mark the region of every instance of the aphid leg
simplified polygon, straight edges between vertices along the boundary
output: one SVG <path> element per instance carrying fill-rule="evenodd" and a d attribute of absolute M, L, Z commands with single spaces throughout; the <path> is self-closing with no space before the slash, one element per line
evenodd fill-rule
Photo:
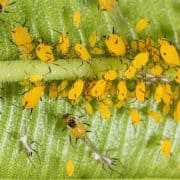
<path fill-rule="evenodd" d="M 79 139 L 80 138 L 76 138 L 75 142 L 77 145 L 77 143 Z"/>
<path fill-rule="evenodd" d="M 92 126 L 88 123 L 83 122 L 83 124 L 87 125 L 88 126 Z"/>
<path fill-rule="evenodd" d="M 69 136 L 69 141 L 72 147 L 75 148 L 72 142 L 71 136 Z"/>
<path fill-rule="evenodd" d="M 156 159 L 156 163 L 159 158 L 160 153 L 161 151 L 159 149 Z"/>
<path fill-rule="evenodd" d="M 40 155 L 39 154 L 37 150 L 33 149 L 32 149 L 36 154 L 40 163 L 41 163 Z"/>
<path fill-rule="evenodd" d="M 35 169 L 35 166 L 32 160 L 31 161 L 31 156 L 28 152 L 27 155 L 28 159 Z"/>
<path fill-rule="evenodd" d="M 31 107 L 30 112 L 30 117 L 32 115 L 33 109 Z"/>
<path fill-rule="evenodd" d="M 88 130 L 87 130 L 86 133 L 93 132 Z"/>
<path fill-rule="evenodd" d="M 114 161 L 118 161 L 121 165 L 124 169 L 125 168 L 124 164 L 117 158 L 110 158 L 114 160 Z"/>
<path fill-rule="evenodd" d="M 38 145 L 39 146 L 43 146 L 41 144 L 36 141 L 34 141 L 34 140 L 30 142 L 33 144 L 34 144 L 34 143 Z"/>
<path fill-rule="evenodd" d="M 114 169 L 109 165 L 108 166 L 108 167 L 110 170 L 115 172 L 121 176 L 123 175 L 118 171 Z"/>

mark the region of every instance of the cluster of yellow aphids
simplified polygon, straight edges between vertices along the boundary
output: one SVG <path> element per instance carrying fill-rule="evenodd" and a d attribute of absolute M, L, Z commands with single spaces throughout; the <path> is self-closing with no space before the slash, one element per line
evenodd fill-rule
<path fill-rule="evenodd" d="M 119 71 L 113 67 L 105 72 L 101 78 L 92 80 L 78 79 L 74 82 L 65 80 L 59 83 L 54 81 L 49 87 L 49 97 L 53 99 L 64 98 L 68 99 L 71 103 L 76 104 L 82 102 L 84 103 L 86 111 L 92 115 L 95 109 L 93 105 L 94 101 L 98 102 L 97 108 L 102 118 L 107 120 L 111 119 L 111 110 L 114 108 L 120 108 L 124 103 L 136 100 L 140 103 L 144 103 L 153 93 L 155 103 L 161 107 L 160 110 L 164 115 L 171 114 L 174 120 L 178 121 L 180 120 L 179 109 L 179 94 L 180 72 L 180 61 L 178 52 L 175 46 L 167 40 L 162 38 L 155 40 L 149 37 L 133 40 L 129 40 L 114 32 L 104 37 L 98 37 L 98 32 L 93 32 L 89 35 L 88 42 L 88 47 L 79 42 L 75 44 L 71 45 L 69 35 L 67 32 L 61 32 L 59 36 L 59 42 L 55 46 L 48 44 L 41 40 L 38 41 L 37 46 L 32 39 L 27 27 L 18 25 L 12 29 L 12 40 L 20 50 L 22 59 L 32 59 L 37 58 L 46 63 L 54 63 L 58 55 L 62 55 L 63 58 L 70 57 L 79 57 L 84 62 L 91 63 L 91 59 L 95 56 L 105 57 L 110 56 L 121 60 L 118 61 L 124 61 L 120 58 L 126 58 L 126 68 L 121 77 Z M 32 109 L 36 106 L 43 95 L 44 95 L 45 85 L 43 81 L 43 75 L 35 74 L 27 75 L 26 80 L 20 84 L 27 85 L 31 85 L 29 90 L 23 97 L 22 104 L 23 108 Z M 140 33 L 146 29 L 150 22 L 147 18 L 144 17 L 139 20 L 135 26 L 135 32 Z M 116 2 L 114 1 L 99 1 L 99 7 L 101 10 L 108 11 L 112 9 Z M 79 28 L 81 23 L 81 14 L 79 10 L 74 12 L 72 22 L 75 28 Z M 163 119 L 160 112 L 156 112 L 156 110 L 150 109 L 148 113 L 156 122 L 160 122 Z M 171 68 L 174 73 L 174 78 L 170 80 L 168 78 L 164 78 L 164 74 Z M 140 124 L 140 118 L 134 108 L 133 106 L 131 115 L 137 116 L 137 124 Z M 47 73 L 51 74 L 51 69 Z M 133 117 L 133 122 L 135 122 L 135 118 Z M 130 84 L 134 84 L 132 88 Z M 84 99 L 80 98 L 84 95 Z"/>
<path fill-rule="evenodd" d="M 113 32 L 103 37 L 99 37 L 96 31 L 89 34 L 88 43 L 86 46 L 79 42 L 71 45 L 70 32 L 60 32 L 57 45 L 46 44 L 44 40 L 33 40 L 29 32 L 27 27 L 20 25 L 16 25 L 12 30 L 12 41 L 17 47 L 21 53 L 20 58 L 29 60 L 38 59 L 49 64 L 54 63 L 59 55 L 65 59 L 69 58 L 78 57 L 84 62 L 88 62 L 90 65 L 92 57 L 106 57 L 110 56 L 123 62 L 122 58 L 126 58 L 126 64 L 127 68 L 122 72 L 114 67 L 108 68 L 99 79 L 90 80 L 80 78 L 74 81 L 64 80 L 60 82 L 53 82 L 46 85 L 43 81 L 44 77 L 52 71 L 49 67 L 46 74 L 28 74 L 25 80 L 20 84 L 29 88 L 28 92 L 22 97 L 22 106 L 26 109 L 32 109 L 36 107 L 45 93 L 45 89 L 48 88 L 48 96 L 52 99 L 67 99 L 73 104 L 84 104 L 84 108 L 89 115 L 93 115 L 94 111 L 98 110 L 102 119 L 110 120 L 111 116 L 112 110 L 121 108 L 124 104 L 136 101 L 141 104 L 145 102 L 152 94 L 154 102 L 158 108 L 154 109 L 153 107 L 147 111 L 150 118 L 159 124 L 167 115 L 171 115 L 175 121 L 180 122 L 180 103 L 179 96 L 180 92 L 179 88 L 180 78 L 180 61 L 178 51 L 175 46 L 168 40 L 163 38 L 153 39 L 149 36 L 139 39 L 128 40 L 122 36 Z M 67 120 L 67 125 L 70 130 L 71 136 L 77 138 L 86 139 L 87 144 L 91 142 L 87 139 L 87 134 L 84 125 L 78 122 L 73 116 L 69 115 Z M 137 108 L 131 105 L 130 112 L 130 118 L 135 126 L 140 126 L 143 119 Z M 137 34 L 143 31 L 151 24 L 147 17 L 141 17 L 133 28 Z M 116 5 L 116 0 L 98 0 L 100 10 L 107 11 L 111 11 Z M 81 12 L 78 10 L 72 13 L 72 23 L 76 29 L 81 28 Z M 169 156 L 172 152 L 170 140 L 165 138 L 162 144 L 162 155 Z M 74 169 L 73 163 L 70 160 L 67 164 L 67 175 L 72 176 Z M 0 0 L 0 12 L 3 12 L 5 7 L 9 4 L 7 0 Z M 169 79 L 164 76 L 170 68 L 174 74 L 173 79 Z M 97 153 L 101 159 L 108 159 L 110 163 L 105 164 L 112 165 L 114 160 Z M 94 151 L 94 147 L 90 146 L 91 150 Z"/>

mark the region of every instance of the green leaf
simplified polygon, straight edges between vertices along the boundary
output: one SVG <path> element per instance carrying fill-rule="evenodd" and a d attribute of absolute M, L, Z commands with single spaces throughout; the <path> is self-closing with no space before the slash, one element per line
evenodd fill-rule
<path fill-rule="evenodd" d="M 142 105 L 136 102 L 132 104 L 128 104 L 117 110 L 112 110 L 112 119 L 109 121 L 102 120 L 98 112 L 89 117 L 84 109 L 83 104 L 73 108 L 66 100 L 51 100 L 45 95 L 43 99 L 33 111 L 31 116 L 29 111 L 20 109 L 22 95 L 25 90 L 21 88 L 15 83 L 9 83 L 8 77 L 5 83 L 1 83 L 3 99 L 0 102 L 0 109 L 2 114 L 0 114 L 0 178 L 43 179 L 47 179 L 68 178 L 65 169 L 65 162 L 70 159 L 75 163 L 75 171 L 73 178 L 85 179 L 86 178 L 118 178 L 119 174 L 108 169 L 104 170 L 101 165 L 94 161 L 90 161 L 91 157 L 91 152 L 82 141 L 78 141 L 74 149 L 69 142 L 69 134 L 68 130 L 62 131 L 64 126 L 62 118 L 62 115 L 69 112 L 75 115 L 84 116 L 87 122 L 91 123 L 89 138 L 102 152 L 114 148 L 110 153 L 113 157 L 117 157 L 125 166 L 123 169 L 119 163 L 115 168 L 126 178 L 143 178 L 147 177 L 166 178 L 180 178 L 180 145 L 179 141 L 180 137 L 180 126 L 169 116 L 163 118 L 163 122 L 158 124 L 151 119 L 147 113 L 149 108 L 153 106 L 152 98 Z M 155 1 L 157 0 L 139 1 L 130 0 L 128 1 L 119 0 L 116 9 L 110 12 L 101 12 L 98 8 L 97 0 L 63 0 L 59 1 L 55 0 L 24 0 L 18 1 L 14 5 L 8 6 L 6 10 L 10 12 L 1 14 L 0 38 L 1 45 L 0 50 L 0 60 L 5 61 L 11 61 L 19 59 L 19 52 L 15 45 L 10 42 L 13 25 L 26 23 L 29 28 L 33 39 L 43 38 L 47 43 L 56 44 L 58 41 L 58 34 L 54 30 L 69 32 L 72 44 L 81 41 L 85 44 L 90 33 L 96 30 L 101 37 L 112 32 L 113 27 L 117 33 L 129 39 L 138 38 L 133 29 L 135 24 L 140 17 L 144 16 L 149 18 L 151 22 L 148 28 L 139 35 L 139 37 L 150 36 L 154 38 L 161 37 L 167 38 L 180 47 L 180 10 L 180 0 L 175 0 Z M 41 164 L 38 159 L 35 153 L 33 159 L 34 167 L 29 161 L 24 150 L 20 152 L 19 142 L 12 137 L 23 132 L 27 128 L 29 137 L 42 145 L 33 144 L 33 146 L 39 153 L 41 160 Z M 130 118 L 130 106 L 136 106 L 143 117 L 143 122 L 140 127 L 133 128 Z M 170 158 L 163 157 L 159 152 L 163 137 L 167 137 L 171 139 L 173 151 Z M 82 13 L 82 22 L 79 29 L 75 29 L 72 24 L 72 19 L 73 11 L 79 9 Z M 18 70 L 18 66 L 7 68 L 7 77 L 12 72 Z M 4 74 L 4 69 L 0 68 L 0 72 Z M 19 80 L 14 77 L 13 81 Z"/>

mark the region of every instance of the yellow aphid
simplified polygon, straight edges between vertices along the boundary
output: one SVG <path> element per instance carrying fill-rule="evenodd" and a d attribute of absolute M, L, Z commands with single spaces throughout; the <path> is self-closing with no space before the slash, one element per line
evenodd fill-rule
<path fill-rule="evenodd" d="M 173 113 L 173 119 L 176 121 L 180 121 L 180 100 L 179 100 L 176 105 L 175 109 Z"/>
<path fill-rule="evenodd" d="M 85 85 L 84 91 L 85 97 L 88 101 L 90 101 L 94 98 L 91 96 L 91 92 L 92 86 L 93 88 L 96 83 L 96 82 L 94 79 L 93 81 L 87 82 Z"/>
<path fill-rule="evenodd" d="M 107 97 L 103 99 L 102 102 L 109 107 L 112 107 L 113 105 L 113 101 L 109 98 Z"/>
<path fill-rule="evenodd" d="M 172 103 L 173 93 L 170 85 L 166 83 L 164 86 L 163 92 L 163 96 L 162 101 L 163 99 L 164 104 L 168 105 Z"/>
<path fill-rule="evenodd" d="M 78 140 L 78 138 L 85 139 L 86 137 L 86 129 L 84 125 L 85 124 L 80 123 L 72 114 L 66 113 L 68 114 L 63 115 L 63 118 L 66 123 L 68 128 L 70 129 L 70 134 L 73 138 L 77 138 Z"/>
<path fill-rule="evenodd" d="M 145 88 L 145 83 L 141 81 L 142 82 L 138 82 L 135 88 L 135 93 L 136 99 L 140 102 L 144 102 L 145 98 L 146 89 Z"/>
<path fill-rule="evenodd" d="M 14 42 L 18 47 L 19 49 L 23 54 L 22 58 L 23 57 L 29 57 L 29 59 L 32 58 L 33 54 L 34 46 L 32 44 L 32 40 L 27 28 L 22 26 L 15 26 L 12 31 L 12 38 Z"/>
<path fill-rule="evenodd" d="M 173 91 L 173 99 L 175 100 L 179 99 L 180 95 L 180 90 L 178 86 L 177 85 Z"/>
<path fill-rule="evenodd" d="M 49 98 L 54 99 L 56 99 L 58 95 L 58 87 L 56 83 L 51 83 L 49 89 Z"/>
<path fill-rule="evenodd" d="M 132 40 L 130 43 L 131 48 L 135 51 L 139 50 L 138 49 L 138 41 L 136 40 Z"/>
<path fill-rule="evenodd" d="M 154 47 L 151 47 L 150 52 L 152 58 L 154 62 L 159 62 L 160 60 L 160 53 L 158 49 Z"/>
<path fill-rule="evenodd" d="M 111 81 L 114 80 L 118 77 L 118 73 L 114 70 L 110 70 L 106 72 L 104 76 L 105 80 L 109 81 L 107 80 Z"/>
<path fill-rule="evenodd" d="M 37 105 L 40 100 L 40 99 L 44 94 L 44 92 L 45 86 L 36 86 L 38 87 L 34 87 L 28 92 L 23 96 L 22 102 L 22 106 L 27 109 L 32 109 Z"/>
<path fill-rule="evenodd" d="M 161 66 L 157 65 L 155 65 L 155 66 L 151 68 L 150 73 L 154 76 L 156 77 L 161 75 L 163 72 L 163 68 Z"/>
<path fill-rule="evenodd" d="M 97 41 L 97 37 L 96 32 L 92 32 L 94 33 L 91 33 L 88 39 L 89 44 L 90 48 L 96 47 L 95 46 Z"/>
<path fill-rule="evenodd" d="M 108 120 L 111 118 L 111 115 L 108 105 L 103 104 L 105 103 L 100 103 L 99 106 L 100 113 L 102 118 Z"/>
<path fill-rule="evenodd" d="M 176 71 L 175 76 L 175 81 L 178 83 L 180 83 L 180 69 L 179 67 Z"/>
<path fill-rule="evenodd" d="M 127 94 L 128 92 L 126 84 L 126 81 L 122 80 L 123 81 L 119 81 L 117 88 L 117 96 L 118 100 L 123 101 L 127 99 Z"/>
<path fill-rule="evenodd" d="M 70 44 L 68 34 L 64 32 L 62 32 L 59 37 L 59 42 L 56 48 L 57 52 L 61 53 L 62 55 L 66 55 L 68 53 Z"/>
<path fill-rule="evenodd" d="M 163 114 L 166 115 L 169 113 L 170 109 L 170 105 L 168 104 L 169 105 L 164 104 L 162 110 Z"/>
<path fill-rule="evenodd" d="M 93 108 L 91 104 L 87 101 L 85 103 L 85 108 L 87 112 L 91 115 L 93 114 Z"/>
<path fill-rule="evenodd" d="M 74 162 L 73 164 L 72 160 L 68 160 L 66 163 L 66 172 L 69 177 L 71 177 L 73 175 L 74 171 L 75 167 L 74 169 Z"/>
<path fill-rule="evenodd" d="M 98 80 L 97 80 L 95 84 L 91 89 L 90 92 L 91 96 L 96 97 L 100 97 L 104 94 L 106 89 L 107 81 L 106 81 L 102 79 Z"/>
<path fill-rule="evenodd" d="M 137 110 L 138 109 L 132 108 L 131 111 L 131 115 L 132 123 L 138 125 L 140 125 L 141 121 L 141 118 Z"/>
<path fill-rule="evenodd" d="M 146 42 L 144 39 L 140 39 L 139 41 L 138 39 L 138 50 L 141 52 L 147 51 Z"/>
<path fill-rule="evenodd" d="M 113 107 L 116 109 L 119 109 L 120 108 L 124 105 L 125 101 L 119 101 L 115 104 L 114 105 Z"/>
<path fill-rule="evenodd" d="M 97 47 L 92 47 L 94 48 L 90 49 L 91 54 L 96 55 L 103 55 L 105 52 L 105 50 L 101 48 Z"/>
<path fill-rule="evenodd" d="M 74 48 L 77 55 L 84 61 L 88 61 L 92 58 L 91 57 L 88 51 L 82 44 L 78 43 L 77 43 Z"/>
<path fill-rule="evenodd" d="M 158 38 L 157 42 L 158 40 L 158 42 L 161 46 L 164 45 L 169 45 L 170 43 L 167 39 L 163 38 Z"/>
<path fill-rule="evenodd" d="M 79 10 L 77 11 L 75 11 L 73 15 L 73 24 L 77 29 L 79 27 L 81 20 L 81 14 Z"/>
<path fill-rule="evenodd" d="M 140 32 L 146 28 L 150 22 L 146 17 L 143 17 L 136 23 L 135 30 L 137 33 Z"/>
<path fill-rule="evenodd" d="M 140 53 L 134 57 L 134 58 L 131 64 L 133 66 L 137 69 L 144 67 L 148 61 L 149 57 L 149 53 L 147 52 L 144 52 Z"/>
<path fill-rule="evenodd" d="M 53 54 L 52 47 L 51 45 L 47 45 L 42 42 L 40 42 L 36 48 L 36 54 L 39 59 L 44 62 L 49 63 L 53 63 L 55 59 Z"/>
<path fill-rule="evenodd" d="M 30 82 L 34 82 L 33 83 L 42 81 L 43 77 L 44 76 L 37 74 L 33 74 L 35 75 L 30 75 L 29 78 Z"/>
<path fill-rule="evenodd" d="M 68 81 L 66 80 L 62 81 L 58 86 L 58 92 L 60 92 L 64 90 L 64 88 L 65 90 L 68 84 Z"/>
<path fill-rule="evenodd" d="M 99 6 L 100 10 L 104 11 L 108 11 L 112 9 L 115 5 L 115 0 L 98 0 L 99 4 Z"/>
<path fill-rule="evenodd" d="M 132 79 L 135 75 L 137 71 L 137 70 L 134 66 L 130 65 L 126 70 L 124 73 L 124 76 L 128 79 Z"/>
<path fill-rule="evenodd" d="M 155 90 L 154 97 L 154 99 L 156 103 L 160 103 L 163 97 L 164 88 L 162 84 L 158 84 L 158 85 Z"/>
<path fill-rule="evenodd" d="M 0 0 L 0 14 L 2 11 L 8 4 L 9 3 L 8 0 Z"/>
<path fill-rule="evenodd" d="M 126 49 L 124 41 L 121 37 L 115 34 L 112 34 L 108 36 L 105 41 L 107 47 L 110 53 L 111 53 L 117 56 L 124 56 L 126 53 Z"/>
<path fill-rule="evenodd" d="M 161 41 L 160 44 L 161 42 L 160 52 L 163 59 L 168 65 L 172 66 L 176 66 L 180 65 L 180 61 L 178 53 L 174 45 L 171 44 L 166 41 L 162 43 Z"/>
<path fill-rule="evenodd" d="M 161 151 L 163 155 L 167 157 L 167 156 L 171 155 L 171 150 L 172 152 L 171 147 L 171 143 L 169 139 L 167 138 L 165 138 L 162 143 L 161 146 Z"/>
<path fill-rule="evenodd" d="M 158 113 L 154 111 L 150 111 L 149 114 L 154 121 L 159 122 L 161 121 L 161 115 Z"/>
<path fill-rule="evenodd" d="M 84 88 L 84 81 L 82 80 L 77 80 L 73 85 L 71 89 L 69 90 L 68 95 L 68 99 L 73 100 L 77 100 L 80 96 Z"/>

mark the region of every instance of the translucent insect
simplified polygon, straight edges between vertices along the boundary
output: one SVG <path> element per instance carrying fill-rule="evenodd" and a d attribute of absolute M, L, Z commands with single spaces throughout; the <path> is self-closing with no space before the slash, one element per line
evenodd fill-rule
<path fill-rule="evenodd" d="M 56 47 L 57 52 L 61 53 L 62 55 L 66 55 L 69 51 L 70 43 L 68 35 L 68 33 L 62 32 L 59 37 L 59 42 L 57 46 Z"/>
<path fill-rule="evenodd" d="M 142 17 L 136 24 L 135 27 L 135 31 L 138 33 L 145 29 L 149 24 L 150 22 L 146 17 Z"/>
<path fill-rule="evenodd" d="M 104 11 L 108 11 L 112 9 L 115 5 L 115 0 L 98 0 L 100 10 Z"/>
<path fill-rule="evenodd" d="M 166 139 L 163 139 L 161 146 L 161 150 L 162 154 L 166 157 L 170 155 L 171 155 L 172 151 L 171 143 L 169 139 L 168 138 L 164 138 Z"/>
<path fill-rule="evenodd" d="M 143 81 L 139 81 L 136 86 L 135 89 L 135 93 L 136 99 L 140 102 L 144 102 L 145 98 L 146 89 L 145 88 L 145 83 Z"/>
<path fill-rule="evenodd" d="M 84 87 L 84 81 L 82 80 L 77 80 L 73 85 L 71 89 L 69 90 L 68 95 L 68 99 L 75 101 L 78 99 L 83 91 Z"/>
<path fill-rule="evenodd" d="M 32 110 L 38 103 L 43 95 L 44 95 L 44 92 L 45 86 L 41 85 L 41 86 L 34 87 L 23 96 L 22 100 L 22 104 L 23 108 L 30 109 Z"/>
<path fill-rule="evenodd" d="M 38 151 L 33 148 L 32 146 L 35 142 L 37 145 L 41 145 L 35 141 L 33 141 L 28 137 L 27 130 L 22 134 L 21 135 L 17 135 L 17 133 L 14 133 L 12 134 L 13 136 L 16 140 L 20 141 L 21 144 L 19 145 L 21 145 L 19 151 L 20 152 L 24 149 L 27 153 L 28 160 L 29 160 L 34 167 L 35 167 L 35 166 L 31 158 L 32 158 L 34 153 L 36 153 L 37 157 L 39 161 L 40 162 L 41 162 L 40 157 Z"/>
<path fill-rule="evenodd" d="M 74 173 L 74 168 L 75 170 L 74 164 L 72 160 L 68 160 L 66 163 L 66 172 L 69 177 L 71 177 Z"/>
<path fill-rule="evenodd" d="M 106 38 L 105 42 L 108 49 L 110 53 L 111 53 L 117 56 L 124 56 L 126 53 L 126 48 L 124 40 L 119 36 L 116 34 L 112 34 L 107 37 Z"/>
<path fill-rule="evenodd" d="M 159 113 L 154 111 L 150 111 L 149 114 L 153 120 L 157 122 L 161 122 L 162 118 L 160 114 Z"/>
<path fill-rule="evenodd" d="M 168 65 L 172 66 L 176 66 L 180 65 L 180 59 L 177 51 L 175 46 L 171 44 L 166 40 L 162 39 L 159 39 L 158 41 L 161 46 L 160 47 L 160 53 L 163 59 Z"/>
<path fill-rule="evenodd" d="M 122 80 L 123 81 L 119 81 L 117 88 L 117 96 L 118 100 L 123 101 L 127 99 L 127 94 L 128 92 L 126 84 L 126 81 Z"/>
<path fill-rule="evenodd" d="M 162 84 L 159 83 L 157 87 L 155 88 L 154 99 L 156 103 L 160 103 L 162 101 L 164 88 Z"/>
<path fill-rule="evenodd" d="M 97 80 L 94 86 L 90 89 L 90 93 L 92 97 L 101 97 L 105 92 L 106 87 L 107 83 L 108 82 L 103 79 L 99 79 L 101 80 Z"/>
<path fill-rule="evenodd" d="M 150 71 L 151 74 L 156 77 L 161 75 L 163 72 L 163 68 L 161 66 L 157 65 L 156 65 L 152 67 Z"/>
<path fill-rule="evenodd" d="M 137 71 L 137 69 L 133 66 L 131 65 L 125 70 L 124 75 L 127 79 L 132 79 L 135 75 Z"/>
<path fill-rule="evenodd" d="M 53 49 L 51 45 L 48 45 L 44 43 L 40 40 L 40 42 L 36 48 L 36 54 L 39 59 L 44 62 L 49 63 L 53 63 L 55 59 L 54 56 L 52 49 Z"/>
<path fill-rule="evenodd" d="M 180 101 L 179 99 L 175 107 L 173 114 L 173 119 L 176 121 L 180 121 Z"/>
<path fill-rule="evenodd" d="M 77 29 L 79 27 L 81 20 L 81 15 L 80 11 L 75 11 L 73 15 L 73 24 Z"/>
<path fill-rule="evenodd" d="M 53 83 L 50 84 L 49 91 L 49 98 L 52 99 L 56 99 L 58 96 L 58 88 L 57 84 L 53 82 Z"/>
<path fill-rule="evenodd" d="M 134 57 L 134 58 L 131 63 L 131 65 L 135 67 L 137 69 L 139 69 L 145 66 L 148 61 L 149 57 L 149 53 L 147 52 L 144 52 L 140 53 Z"/>
<path fill-rule="evenodd" d="M 76 46 L 74 48 L 77 55 L 84 61 L 88 61 L 92 58 L 91 57 L 88 51 L 82 44 L 78 43 L 74 45 Z"/>
<path fill-rule="evenodd" d="M 87 112 L 91 115 L 93 114 L 93 108 L 91 104 L 89 103 L 91 102 L 86 101 L 85 104 L 85 108 Z"/>
<path fill-rule="evenodd" d="M 34 49 L 34 45 L 32 44 L 32 40 L 27 28 L 23 26 L 22 26 L 18 25 L 20 26 L 15 26 L 12 31 L 12 37 L 13 41 L 17 46 L 22 53 L 21 57 L 25 58 L 30 59 L 33 57 Z"/>
<path fill-rule="evenodd" d="M 77 139 L 81 139 L 90 149 L 93 153 L 93 158 L 94 160 L 98 160 L 102 163 L 103 167 L 107 166 L 110 170 L 114 171 L 120 174 L 119 172 L 112 168 L 112 166 L 117 165 L 115 164 L 119 161 L 122 165 L 124 168 L 124 165 L 116 158 L 111 158 L 106 155 L 101 154 L 97 148 L 94 145 L 88 137 L 87 134 L 87 132 L 85 126 L 81 123 L 73 116 L 70 114 L 68 113 L 64 115 L 63 118 L 67 124 L 67 125 L 70 130 L 70 135 L 75 138 Z"/>
<path fill-rule="evenodd" d="M 101 102 L 99 105 L 99 109 L 101 117 L 104 119 L 109 120 L 111 117 L 111 113 L 108 105 L 105 104 Z"/>
<path fill-rule="evenodd" d="M 178 83 L 180 83 L 180 68 L 178 68 L 177 70 L 176 68 L 175 77 L 175 81 Z"/>
<path fill-rule="evenodd" d="M 132 123 L 138 126 L 138 124 L 139 126 L 141 122 L 141 118 L 136 108 L 132 108 L 131 111 L 131 115 Z"/>

